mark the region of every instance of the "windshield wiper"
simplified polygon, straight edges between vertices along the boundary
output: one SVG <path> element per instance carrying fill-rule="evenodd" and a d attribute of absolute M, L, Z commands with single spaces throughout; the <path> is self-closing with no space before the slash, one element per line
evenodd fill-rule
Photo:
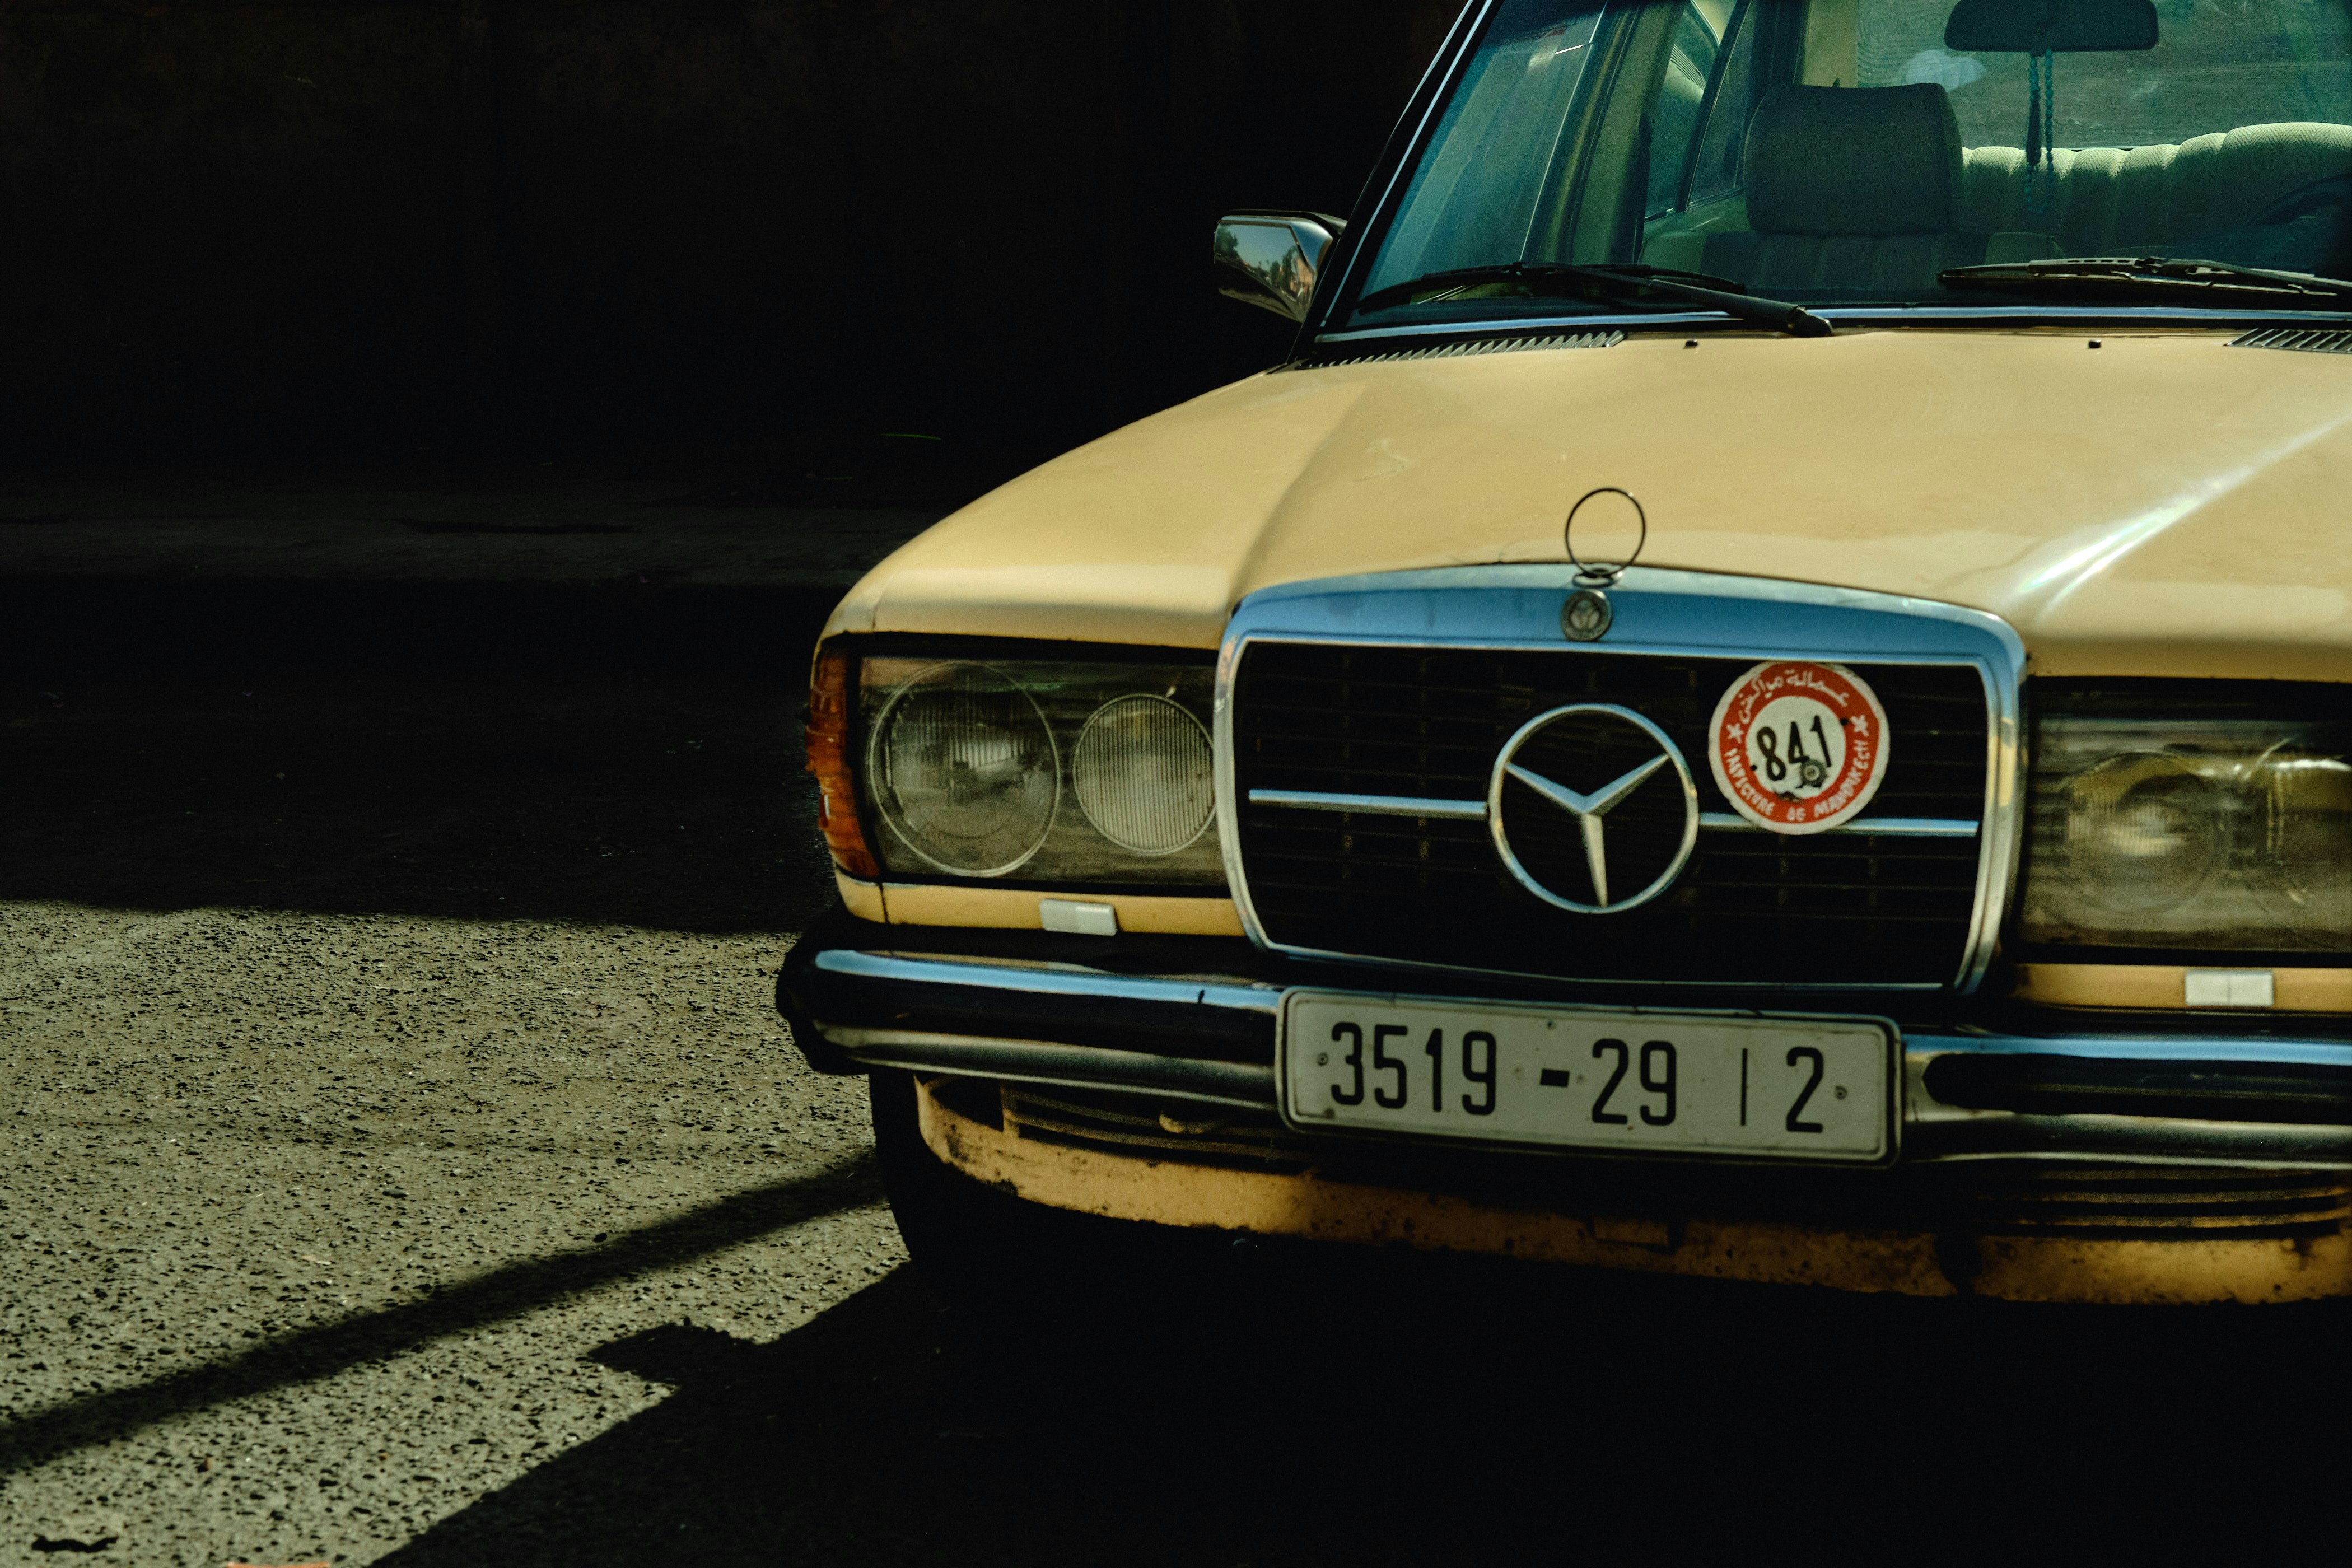
<path fill-rule="evenodd" d="M 1359 311 L 1379 310 L 1415 300 L 1414 296 L 1434 296 L 1417 302 L 1438 302 L 1453 290 L 1493 283 L 1517 282 L 1535 290 L 1591 299 L 1615 308 L 1641 308 L 1643 303 L 1609 291 L 1611 286 L 1664 295 L 1671 299 L 1705 305 L 1740 320 L 1800 337 L 1828 336 L 1833 331 L 1827 321 L 1798 305 L 1749 293 L 1738 282 L 1707 275 L 1634 263 L 1582 265 L 1543 262 L 1513 262 L 1505 264 L 1441 270 L 1375 291 L 1358 301 Z"/>
<path fill-rule="evenodd" d="M 2307 274 L 2252 268 L 2211 260 L 2164 257 L 2121 258 L 2058 258 L 1948 269 L 1938 275 L 1938 282 L 1948 288 L 1980 288 L 2023 291 L 2256 295 L 2276 300 L 2315 298 L 2352 300 L 2352 283 Z"/>

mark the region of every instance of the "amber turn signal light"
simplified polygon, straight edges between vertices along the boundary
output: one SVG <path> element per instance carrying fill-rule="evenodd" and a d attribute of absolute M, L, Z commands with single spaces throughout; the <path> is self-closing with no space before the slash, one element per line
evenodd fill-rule
<path fill-rule="evenodd" d="M 838 868 L 850 876 L 873 882 L 879 879 L 877 864 L 864 838 L 857 812 L 855 784 L 847 755 L 847 744 L 852 660 L 847 654 L 829 649 L 820 652 L 813 672 L 805 734 L 808 772 L 815 777 L 820 790 L 819 819 L 821 830 Z"/>

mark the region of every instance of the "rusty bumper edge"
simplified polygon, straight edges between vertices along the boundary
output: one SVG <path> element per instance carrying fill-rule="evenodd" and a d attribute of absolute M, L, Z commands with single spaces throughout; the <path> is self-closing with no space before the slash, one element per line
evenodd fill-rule
<path fill-rule="evenodd" d="M 2141 1240 L 1822 1229 L 1784 1223 L 1690 1218 L 1673 1227 L 1651 1216 L 1580 1215 L 1482 1205 L 1453 1195 L 1327 1181 L 1313 1173 L 1286 1174 L 1121 1157 L 1019 1138 L 950 1110 L 925 1089 L 919 1100 L 922 1137 L 939 1159 L 968 1175 L 1046 1206 L 1171 1226 L 1213 1228 L 1318 1240 L 1525 1258 L 1529 1260 L 1708 1279 L 1929 1297 L 1969 1295 L 2006 1300 L 2114 1304 L 2277 1303 L 2352 1295 L 2352 1237 L 2340 1232 L 2310 1239 Z"/>

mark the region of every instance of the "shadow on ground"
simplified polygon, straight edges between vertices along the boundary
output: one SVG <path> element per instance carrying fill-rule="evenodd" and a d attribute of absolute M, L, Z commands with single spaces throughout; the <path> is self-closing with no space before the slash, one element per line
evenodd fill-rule
<path fill-rule="evenodd" d="M 798 679 L 803 675 L 811 640 L 847 584 L 802 588 L 681 585 L 635 582 L 573 585 L 548 583 L 280 580 L 0 574 L 0 659 L 15 679 L 30 681 L 207 679 L 224 684 L 331 674 L 593 679 L 641 675 Z"/>
<path fill-rule="evenodd" d="M 507 920 L 567 920 L 700 931 L 794 931 L 831 892 L 801 761 L 801 668 L 718 676 L 548 680 L 418 679 L 380 675 L 255 677 L 239 683 L 0 687 L 0 900 L 51 900 L 152 910 L 217 906 Z"/>
<path fill-rule="evenodd" d="M 386 1561 L 402 1568 L 530 1564 L 877 1563 L 1237 1564 L 1560 1560 L 1588 1552 L 1668 1558 L 1714 1539 L 1810 1554 L 1906 1541 L 1905 1556 L 1969 1543 L 2101 1538 L 2181 1529 L 2210 1506 L 2326 1495 L 2343 1460 L 2340 1310 L 2119 1313 L 1874 1300 L 1599 1278 L 1373 1255 L 1249 1251 L 1217 1277 L 1155 1282 L 1120 1310 L 1098 1300 L 1026 1341 L 965 1343 L 919 1274 L 908 1268 L 769 1346 L 678 1323 L 607 1347 L 595 1358 L 677 1388 L 667 1401 L 453 1517 Z"/>
<path fill-rule="evenodd" d="M 47 1461 L 63 1452 L 122 1438 L 177 1415 L 290 1385 L 323 1381 L 361 1363 L 395 1356 L 425 1342 L 520 1316 L 597 1288 L 685 1263 L 882 1196 L 869 1162 L 860 1154 L 813 1173 L 726 1196 L 592 1247 L 514 1261 L 403 1304 L 278 1336 L 239 1356 L 205 1363 L 158 1380 L 90 1394 L 0 1426 L 0 1473 Z"/>

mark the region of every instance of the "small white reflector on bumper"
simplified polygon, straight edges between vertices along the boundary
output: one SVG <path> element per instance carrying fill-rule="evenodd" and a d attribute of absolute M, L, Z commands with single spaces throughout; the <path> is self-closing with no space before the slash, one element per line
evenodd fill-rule
<path fill-rule="evenodd" d="M 1115 907 L 1107 903 L 1085 902 L 1047 898 L 1039 900 L 1040 924 L 1048 931 L 1102 936 L 1117 935 L 1119 929 Z M 2265 973 L 2264 978 L 2266 999 L 2268 977 Z"/>
<path fill-rule="evenodd" d="M 2187 969 L 2184 973 L 2184 1005 L 2189 1007 L 2221 1007 L 2268 1008 L 2274 1005 L 2275 991 L 2273 972 L 2264 970 Z"/>

